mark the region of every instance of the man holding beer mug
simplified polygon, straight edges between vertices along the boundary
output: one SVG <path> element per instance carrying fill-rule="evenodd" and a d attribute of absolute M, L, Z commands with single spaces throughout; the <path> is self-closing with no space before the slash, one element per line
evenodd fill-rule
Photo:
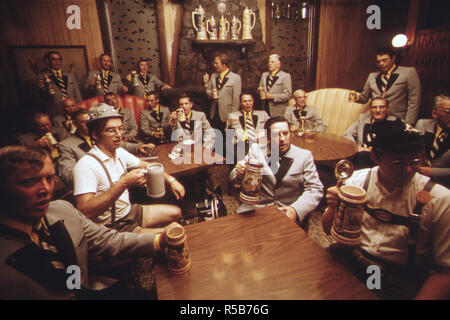
<path fill-rule="evenodd" d="M 450 191 L 439 184 L 429 183 L 430 179 L 418 173 L 418 168 L 423 160 L 423 145 L 421 137 L 417 133 L 406 130 L 406 125 L 401 121 L 382 121 L 373 123 L 372 132 L 372 147 L 371 156 L 377 167 L 355 171 L 352 177 L 345 181 L 345 185 L 359 187 L 366 191 L 366 203 L 362 210 L 360 243 L 353 247 L 340 243 L 331 245 L 330 251 L 359 277 L 361 281 L 366 282 L 369 276 L 367 269 L 370 265 L 379 266 L 381 273 L 380 289 L 374 291 L 385 299 L 448 299 L 450 295 L 450 220 Z M 327 193 L 328 207 L 322 218 L 322 223 L 326 233 L 330 233 L 335 224 L 333 218 L 336 214 L 337 207 L 343 210 L 338 197 L 330 188 Z"/>

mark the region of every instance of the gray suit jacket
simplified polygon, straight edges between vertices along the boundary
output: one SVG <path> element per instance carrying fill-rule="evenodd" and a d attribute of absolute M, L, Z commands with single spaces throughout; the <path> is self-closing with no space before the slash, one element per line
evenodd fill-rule
<path fill-rule="evenodd" d="M 346 131 L 344 134 L 344 137 L 354 142 L 359 146 L 363 146 L 363 134 L 364 128 L 366 124 L 370 124 L 372 119 L 370 114 L 361 114 L 358 119 L 358 120 L 353 123 Z M 386 120 L 392 121 L 396 120 L 396 118 L 390 115 L 386 116 Z"/>
<path fill-rule="evenodd" d="M 29 132 L 27 133 L 21 134 L 18 136 L 18 140 L 20 144 L 21 145 L 28 146 L 32 146 L 35 141 L 42 137 L 33 132 Z M 57 142 L 60 142 L 66 138 L 70 135 L 65 128 L 57 127 L 52 127 L 51 132 Z"/>
<path fill-rule="evenodd" d="M 222 87 L 218 92 L 218 111 L 221 119 L 224 123 L 231 112 L 235 112 L 239 110 L 239 97 L 241 93 L 242 85 L 240 76 L 234 72 L 230 71 L 224 78 L 223 82 Z M 219 76 L 217 73 L 213 73 L 210 79 L 206 92 L 209 97 L 212 93 L 212 89 L 217 89 L 216 80 Z"/>
<path fill-rule="evenodd" d="M 161 87 L 165 85 L 166 84 L 154 75 L 149 73 L 148 76 L 149 76 L 149 80 L 146 86 L 144 84 L 138 74 L 138 79 L 137 81 L 138 85 L 133 87 L 132 94 L 136 96 L 144 98 L 145 93 L 145 89 L 146 87 L 149 92 L 152 91 L 156 91 L 160 89 Z"/>
<path fill-rule="evenodd" d="M 201 144 L 210 149 L 213 147 L 215 140 L 215 132 L 208 121 L 206 117 L 205 113 L 197 111 L 192 110 L 192 113 L 189 125 L 189 127 L 184 123 L 177 122 L 171 135 L 171 141 L 179 141 L 179 137 L 182 136 L 183 140 L 192 139 L 197 143 Z"/>
<path fill-rule="evenodd" d="M 91 148 L 87 142 L 82 138 L 76 134 L 70 136 L 62 141 L 58 144 L 58 148 L 60 156 L 57 160 L 57 166 L 58 174 L 65 183 L 70 186 L 73 186 L 73 169 L 75 165 L 81 157 L 85 155 Z M 137 147 L 139 147 L 137 143 L 122 142 L 121 147 L 131 153 L 136 154 L 138 153 Z"/>
<path fill-rule="evenodd" d="M 245 124 L 244 115 L 242 111 L 234 112 L 229 114 L 228 118 L 230 123 L 231 123 L 230 128 L 234 130 L 234 137 L 233 142 L 241 141 L 245 133 Z M 253 110 L 252 117 L 257 136 L 259 136 L 258 131 L 264 129 L 264 124 L 269 118 L 268 114 L 264 111 L 258 110 Z M 231 120 L 237 117 L 239 121 L 233 121 Z"/>
<path fill-rule="evenodd" d="M 53 82 L 52 86 L 55 91 L 55 95 L 48 95 L 46 91 L 42 90 L 41 91 L 42 96 L 47 100 L 48 108 L 48 112 L 50 115 L 52 117 L 59 114 L 63 114 L 62 101 L 62 96 L 63 97 L 61 89 L 56 85 L 57 80 L 53 73 L 49 70 L 45 70 L 41 73 L 46 73 Z M 79 87 L 75 77 L 73 73 L 71 72 L 62 71 L 62 75 L 65 83 L 66 83 L 68 97 L 74 99 L 77 103 L 82 101 L 83 99 L 79 89 Z"/>
<path fill-rule="evenodd" d="M 450 188 L 450 139 L 448 136 L 442 148 L 439 150 L 436 158 L 431 161 L 432 171 L 432 179 L 435 180 L 449 188 Z M 420 119 L 416 124 L 416 128 L 424 133 L 424 135 L 426 150 L 427 155 L 433 143 L 437 127 L 437 121 L 434 119 Z"/>
<path fill-rule="evenodd" d="M 45 216 L 48 222 L 50 231 L 55 240 L 58 251 L 66 267 L 76 265 L 80 267 L 81 286 L 90 289 L 100 290 L 107 286 L 105 282 L 90 276 L 89 271 L 97 267 L 106 266 L 112 262 L 117 263 L 123 262 L 128 258 L 136 258 L 154 255 L 153 246 L 154 235 L 119 232 L 101 225 L 96 224 L 87 218 L 66 201 L 59 200 L 51 202 L 48 211 Z M 70 299 L 71 292 L 51 287 L 46 285 L 48 269 L 38 261 L 40 257 L 36 254 L 32 247 L 36 247 L 28 238 L 28 236 L 19 232 L 12 232 L 5 227 L 0 227 L 0 286 L 0 299 Z"/>
<path fill-rule="evenodd" d="M 268 100 L 270 115 L 271 117 L 278 116 L 283 116 L 287 107 L 292 94 L 292 85 L 291 78 L 290 74 L 280 70 L 275 76 L 276 80 L 270 89 L 268 89 L 267 84 L 267 79 L 270 74 L 268 71 L 263 73 L 260 80 L 259 87 L 263 87 L 265 91 L 275 95 L 273 100 Z"/>
<path fill-rule="evenodd" d="M 318 175 L 311 152 L 292 145 L 281 161 L 280 168 L 277 173 L 277 178 L 274 174 L 265 156 L 266 151 L 260 148 L 258 144 L 253 144 L 250 148 L 249 152 L 245 159 L 248 161 L 256 160 L 263 163 L 262 174 L 262 180 L 260 192 L 261 198 L 259 206 L 275 204 L 279 206 L 292 206 L 296 211 L 301 222 L 307 215 L 316 208 L 323 196 L 323 186 Z M 242 204 L 238 211 L 252 208 L 252 206 L 246 204 Z M 236 179 L 236 172 L 234 168 L 230 174 L 231 181 Z"/>
<path fill-rule="evenodd" d="M 327 130 L 327 126 L 323 120 L 320 117 L 315 107 L 306 105 L 303 110 L 306 112 L 306 120 L 313 122 L 313 129 L 318 132 L 324 132 Z M 290 125 L 294 125 L 300 127 L 298 116 L 298 112 L 296 106 L 288 106 L 285 111 L 284 116 L 288 121 Z"/>
<path fill-rule="evenodd" d="M 170 111 L 168 107 L 162 106 L 160 104 L 160 115 L 161 121 L 159 121 L 152 115 L 152 111 L 149 109 L 142 110 L 140 117 L 140 128 L 142 132 L 146 136 L 151 136 L 154 131 L 159 128 L 167 129 L 169 127 L 170 117 Z"/>
<path fill-rule="evenodd" d="M 413 67 L 405 67 L 399 66 L 391 74 L 384 97 L 389 101 L 389 106 L 390 114 L 396 117 L 398 117 L 413 125 L 416 123 L 421 102 L 421 87 L 419 78 L 416 69 Z M 365 103 L 371 98 L 382 96 L 381 85 L 381 72 L 374 72 L 369 74 L 364 87 L 363 91 L 360 96 L 358 102 Z"/>
<path fill-rule="evenodd" d="M 124 135 L 124 137 L 136 137 L 138 133 L 138 129 L 133 111 L 129 109 L 125 108 L 121 108 L 120 113 L 124 114 L 123 122 L 123 126 L 125 130 Z"/>
<path fill-rule="evenodd" d="M 89 72 L 85 85 L 85 89 L 89 92 L 91 96 L 97 96 L 105 94 L 103 86 L 97 89 L 97 84 L 91 87 L 91 80 L 96 80 L 98 74 L 102 75 L 101 70 L 93 70 Z M 123 85 L 121 78 L 121 76 L 117 73 L 110 71 L 108 79 L 108 90 L 113 93 L 118 94 Z"/>

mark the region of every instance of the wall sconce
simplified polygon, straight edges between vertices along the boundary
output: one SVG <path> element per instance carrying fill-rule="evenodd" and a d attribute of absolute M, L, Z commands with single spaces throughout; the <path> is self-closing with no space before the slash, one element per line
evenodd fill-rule
<path fill-rule="evenodd" d="M 392 40 L 392 46 L 395 48 L 401 48 L 405 47 L 408 43 L 408 39 L 406 35 L 402 34 L 398 34 L 394 36 Z"/>
<path fill-rule="evenodd" d="M 307 11 L 309 4 L 309 2 L 302 2 L 301 15 L 302 19 L 306 19 L 307 15 Z"/>

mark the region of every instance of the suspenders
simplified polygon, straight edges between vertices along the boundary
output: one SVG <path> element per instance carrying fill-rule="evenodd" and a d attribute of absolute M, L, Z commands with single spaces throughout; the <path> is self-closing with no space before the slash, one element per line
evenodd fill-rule
<path fill-rule="evenodd" d="M 409 228 L 408 243 L 408 266 L 414 267 L 415 263 L 416 247 L 417 233 L 419 226 L 420 215 L 424 204 L 418 201 L 417 201 L 412 214 L 408 217 L 400 216 L 392 213 L 386 210 L 382 209 L 371 208 L 366 205 L 364 208 L 367 213 L 377 220 L 381 222 L 390 224 L 407 226 Z M 367 192 L 372 173 L 372 170 L 369 171 L 364 182 L 363 189 Z M 435 183 L 430 179 L 426 184 L 421 192 L 425 191 L 428 192 L 434 187 Z"/>

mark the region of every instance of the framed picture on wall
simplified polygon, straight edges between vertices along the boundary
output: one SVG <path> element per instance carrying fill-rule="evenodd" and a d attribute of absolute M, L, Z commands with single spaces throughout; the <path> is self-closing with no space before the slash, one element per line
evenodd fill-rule
<path fill-rule="evenodd" d="M 56 51 L 60 53 L 63 59 L 62 64 L 62 70 L 73 72 L 76 79 L 81 89 L 83 82 L 87 75 L 89 69 L 88 64 L 86 46 L 11 46 L 10 49 L 11 55 L 16 67 L 17 77 L 22 94 L 33 94 L 37 87 L 37 76 L 34 72 L 39 72 L 47 66 L 43 59 L 45 54 L 50 51 Z"/>

